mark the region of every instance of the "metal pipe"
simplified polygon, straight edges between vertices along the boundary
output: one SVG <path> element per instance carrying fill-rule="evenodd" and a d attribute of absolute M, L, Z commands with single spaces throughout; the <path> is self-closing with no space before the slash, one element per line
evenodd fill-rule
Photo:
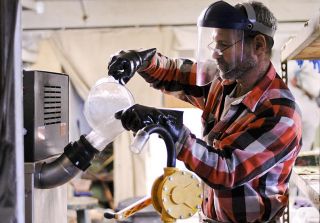
<path fill-rule="evenodd" d="M 43 189 L 48 189 L 56 187 L 61 185 L 67 182 L 77 175 L 81 170 L 84 171 L 91 165 L 91 161 L 94 157 L 99 151 L 94 148 L 86 139 L 84 135 L 82 135 L 79 140 L 73 143 L 70 143 L 66 146 L 62 155 L 52 162 L 48 163 L 43 163 L 40 169 L 35 174 L 35 187 Z"/>
<path fill-rule="evenodd" d="M 74 165 L 67 156 L 64 153 L 54 161 L 50 163 L 46 163 L 42 164 L 41 168 L 38 173 L 35 174 L 35 186 L 38 188 L 44 189 L 48 189 L 60 186 L 69 181 L 80 172 L 82 171 Z"/>

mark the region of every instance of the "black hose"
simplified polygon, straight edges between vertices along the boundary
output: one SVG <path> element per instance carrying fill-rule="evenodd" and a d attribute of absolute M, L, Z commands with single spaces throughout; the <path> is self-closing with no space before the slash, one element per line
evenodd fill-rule
<path fill-rule="evenodd" d="M 142 130 L 146 132 L 150 135 L 153 133 L 155 133 L 159 134 L 164 141 L 166 146 L 167 152 L 167 167 L 175 167 L 176 165 L 176 154 L 175 145 L 172 138 L 170 133 L 163 127 L 159 125 L 155 124 L 151 124 L 153 125 L 148 125 L 142 129 Z"/>

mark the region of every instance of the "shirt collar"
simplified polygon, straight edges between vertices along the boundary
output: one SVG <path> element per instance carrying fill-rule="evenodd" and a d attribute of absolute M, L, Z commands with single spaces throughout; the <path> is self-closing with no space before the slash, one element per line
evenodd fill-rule
<path fill-rule="evenodd" d="M 271 62 L 267 72 L 253 89 L 246 94 L 242 101 L 243 104 L 252 112 L 254 112 L 257 105 L 260 99 L 266 90 L 270 85 L 274 79 L 276 75 L 276 71 Z M 234 83 L 234 81 L 226 80 L 222 80 L 221 83 L 223 85 L 229 85 Z"/>
<path fill-rule="evenodd" d="M 273 65 L 272 66 L 271 62 L 269 68 L 267 72 L 254 88 L 249 92 L 248 93 L 242 101 L 243 104 L 247 107 L 253 112 L 254 112 L 258 103 L 260 99 L 271 84 L 274 79 L 276 75 L 276 71 Z"/>

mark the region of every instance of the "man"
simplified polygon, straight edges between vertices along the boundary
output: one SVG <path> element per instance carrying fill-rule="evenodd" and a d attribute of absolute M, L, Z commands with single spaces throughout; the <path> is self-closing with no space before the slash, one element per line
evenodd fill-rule
<path fill-rule="evenodd" d="M 199 32 L 197 63 L 184 59 L 169 59 L 152 49 L 143 51 L 122 51 L 111 59 L 108 73 L 125 84 L 136 71 L 155 88 L 177 96 L 203 110 L 202 118 L 204 139 L 198 139 L 184 126 L 176 115 L 169 115 L 162 110 L 139 105 L 135 105 L 123 112 L 121 119 L 123 126 L 129 130 L 136 131 L 148 124 L 157 123 L 167 129 L 175 142 L 178 159 L 184 162 L 187 167 L 201 178 L 205 184 L 202 210 L 205 217 L 204 222 L 274 222 L 278 220 L 288 202 L 288 184 L 292 167 L 301 146 L 301 123 L 299 110 L 290 91 L 278 75 L 270 61 L 274 33 L 276 29 L 276 20 L 272 13 L 261 3 L 255 2 L 239 4 L 234 7 L 223 1 L 218 1 L 209 6 L 201 15 L 198 22 Z"/>

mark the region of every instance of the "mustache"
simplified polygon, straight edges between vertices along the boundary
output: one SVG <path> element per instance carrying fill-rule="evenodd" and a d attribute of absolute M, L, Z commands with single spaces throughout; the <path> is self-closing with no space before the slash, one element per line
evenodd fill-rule
<path fill-rule="evenodd" d="M 228 70 L 229 66 L 229 65 L 223 58 L 219 58 L 218 60 L 217 58 L 217 64 L 220 68 L 220 70 Z"/>
<path fill-rule="evenodd" d="M 226 64 L 225 60 L 221 57 L 221 58 L 216 59 L 217 63 L 220 64 Z"/>

